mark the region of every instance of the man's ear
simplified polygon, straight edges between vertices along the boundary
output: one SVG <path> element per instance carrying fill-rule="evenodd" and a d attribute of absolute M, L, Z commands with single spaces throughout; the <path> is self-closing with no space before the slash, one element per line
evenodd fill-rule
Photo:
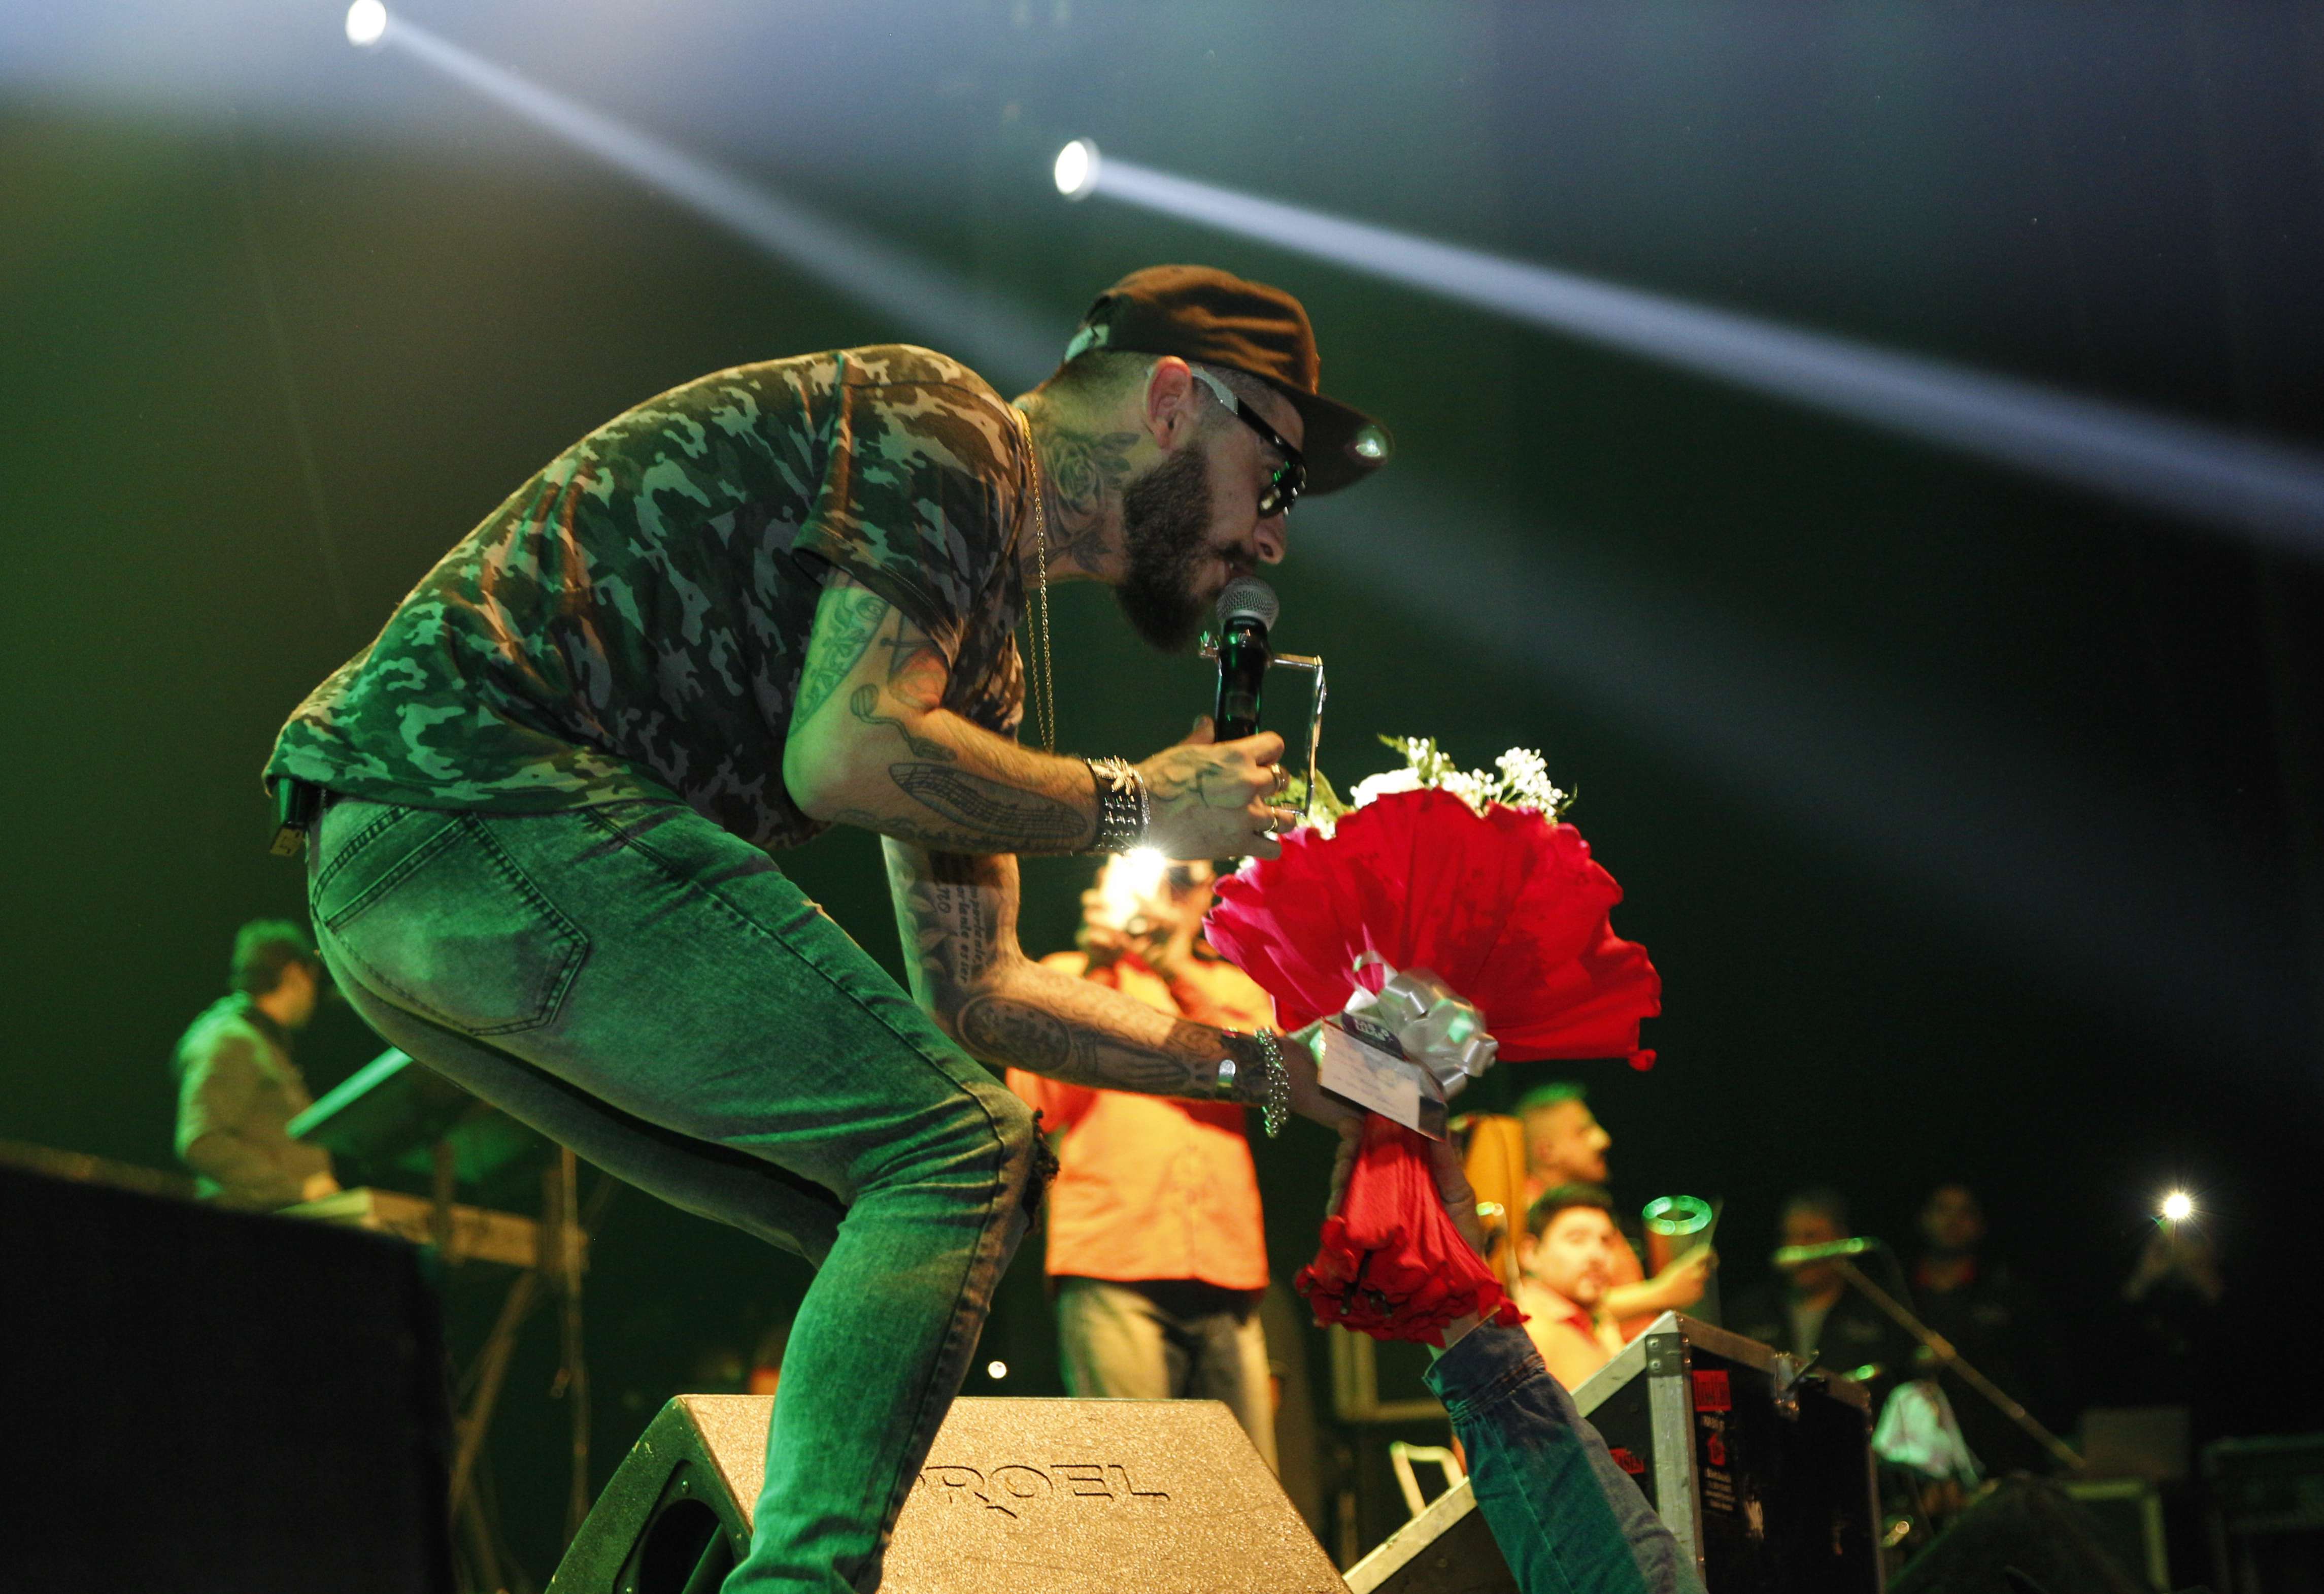
<path fill-rule="evenodd" d="M 1197 423 L 1195 384 L 1189 364 L 1178 357 L 1161 357 L 1150 373 L 1144 392 L 1143 422 L 1149 437 L 1167 452 L 1182 446 Z"/>

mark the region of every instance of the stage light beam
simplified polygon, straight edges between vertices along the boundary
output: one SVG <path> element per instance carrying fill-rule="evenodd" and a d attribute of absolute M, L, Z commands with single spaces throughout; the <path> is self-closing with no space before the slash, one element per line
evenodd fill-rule
<path fill-rule="evenodd" d="M 349 43 L 368 49 L 379 43 L 387 31 L 390 16 L 382 0 L 354 0 L 346 15 L 345 27 Z"/>
<path fill-rule="evenodd" d="M 2324 561 L 2324 457 L 2310 449 L 1707 306 L 1245 194 L 1111 157 L 1099 164 L 1093 145 L 1083 182 L 1088 191 L 1292 251 L 1517 320 L 2094 493 Z"/>
<path fill-rule="evenodd" d="M 1030 384 L 1054 366 L 1055 334 L 1014 306 L 842 223 L 512 73 L 405 19 L 388 26 L 383 0 L 357 0 L 349 14 L 349 37 L 355 38 L 356 12 L 375 10 L 383 42 L 644 184 L 647 188 L 877 311 L 887 326 L 874 340 L 916 341 L 915 332 L 966 359 L 997 382 Z"/>
<path fill-rule="evenodd" d="M 2185 1221 L 2193 1216 L 2196 1208 L 2191 1196 L 2185 1191 L 2174 1190 L 2166 1194 L 2161 1204 L 2160 1215 L 2164 1221 L 2174 1224 Z"/>

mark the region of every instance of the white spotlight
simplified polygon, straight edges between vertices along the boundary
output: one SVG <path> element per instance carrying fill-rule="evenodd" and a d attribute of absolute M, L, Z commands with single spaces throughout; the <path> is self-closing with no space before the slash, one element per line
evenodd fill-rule
<path fill-rule="evenodd" d="M 382 0 L 354 0 L 346 14 L 345 26 L 347 38 L 351 43 L 360 47 L 369 47 L 378 43 L 385 32 L 389 20 L 388 13 Z"/>
<path fill-rule="evenodd" d="M 2184 1191 L 2172 1191 L 2166 1194 L 2161 1205 L 2160 1213 L 2164 1221 L 2174 1223 L 2185 1221 L 2193 1215 L 2195 1209 L 2191 1197 Z"/>
<path fill-rule="evenodd" d="M 1077 139 L 1065 145 L 1056 159 L 1052 173 L 1058 191 L 1069 199 L 1078 200 L 1087 198 L 1096 188 L 1101 167 L 1101 158 L 1096 145 L 1088 139 Z"/>
<path fill-rule="evenodd" d="M 985 1370 L 989 1378 L 996 1381 L 1003 1379 L 1007 1376 L 1009 1369 L 1005 1362 L 997 1359 L 989 1362 Z"/>

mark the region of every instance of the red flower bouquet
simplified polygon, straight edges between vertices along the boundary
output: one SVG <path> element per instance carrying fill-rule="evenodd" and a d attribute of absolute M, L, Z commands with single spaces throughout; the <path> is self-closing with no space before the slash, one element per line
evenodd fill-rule
<path fill-rule="evenodd" d="M 1322 827 L 1287 835 L 1279 858 L 1256 862 L 1220 884 L 1207 926 L 1211 942 L 1270 993 L 1287 1028 L 1341 1011 L 1359 988 L 1376 992 L 1397 970 L 1426 969 L 1480 1012 L 1503 1059 L 1626 1057 L 1635 1068 L 1651 1067 L 1653 1053 L 1639 1047 L 1639 1023 L 1659 1011 L 1660 981 L 1644 949 L 1613 934 L 1607 915 L 1622 894 L 1575 829 L 1540 811 L 1489 802 L 1475 807 L 1451 790 L 1425 787 L 1385 794 Z M 1444 1323 L 1469 1312 L 1517 1321 L 1499 1284 L 1452 1228 L 1436 1193 L 1422 1137 L 1398 1125 L 1372 1118 L 1338 1213 L 1325 1222 L 1322 1251 L 1296 1282 L 1323 1322 L 1342 1322 L 1381 1338 L 1439 1340 Z"/>

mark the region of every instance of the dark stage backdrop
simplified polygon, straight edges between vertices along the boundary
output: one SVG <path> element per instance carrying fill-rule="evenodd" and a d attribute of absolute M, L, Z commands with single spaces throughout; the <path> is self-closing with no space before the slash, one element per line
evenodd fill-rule
<path fill-rule="evenodd" d="M 1136 264 L 1199 258 L 1295 288 L 1315 313 L 1330 387 L 1388 419 L 1401 447 L 1387 479 L 1296 514 L 1280 639 L 1332 663 L 1326 767 L 1342 785 L 1387 764 L 1374 732 L 1433 734 L 1472 765 L 1513 744 L 1541 747 L 1667 980 L 1653 1075 L 1585 1064 L 1628 1203 L 1674 1189 L 1725 1196 L 1730 1288 L 1756 1277 L 1783 1192 L 1829 1182 L 1899 1246 L 1930 1183 L 1965 1178 L 1987 1199 L 1998 1249 L 2047 1284 L 2093 1346 L 2161 1190 L 2189 1185 L 2227 1251 L 2232 1319 L 2255 1327 L 2306 1281 L 2319 1114 L 2319 672 L 2324 559 L 2142 514 L 1101 199 L 1069 208 L 1047 189 L 1047 156 L 1074 134 L 1165 169 L 1628 283 L 2288 439 L 2324 445 L 2324 31 L 2298 9 L 2168 5 L 1783 16 L 1678 9 L 931 4 L 752 14 L 689 4 L 649 32 L 636 18 L 417 6 L 409 14 L 503 64 L 859 227 L 1065 336 L 1092 293 Z M 857 341 L 945 339 L 751 247 L 396 53 L 349 51 L 335 7 L 261 8 L 228 29 L 171 5 L 121 5 L 76 40 L 23 24 L 0 75 L 0 699 L 9 1014 L 0 1135 L 159 1164 L 169 1158 L 171 1042 L 221 986 L 233 926 L 301 908 L 297 868 L 268 859 L 258 771 L 275 726 L 447 546 L 563 443 L 627 404 L 720 365 Z M 799 1265 L 628 1194 L 610 1212 L 590 1295 L 602 1471 L 670 1391 L 703 1385 L 805 1286 Z M 1207 698 L 1203 667 L 1142 654 L 1094 589 L 1060 594 L 1057 690 L 1065 743 L 1138 756 L 1174 737 Z M 544 1570 L 560 1490 L 547 1328 L 520 1358 L 498 1469 Z M 841 833 L 783 861 L 877 957 L 897 966 L 875 845 Z M 1279 1269 L 1310 1245 L 1329 1149 L 1303 1127 L 1260 1153 Z M 1037 1272 L 1012 1279 L 991 1335 L 1016 1393 L 1055 1378 Z M 1025 944 L 1064 945 L 1085 864 L 1028 863 Z M 320 1086 L 376 1049 L 341 1008 L 320 1021 L 304 1053 Z M 2238 1410 L 2243 1427 L 2313 1423 L 2314 1394 Z"/>

